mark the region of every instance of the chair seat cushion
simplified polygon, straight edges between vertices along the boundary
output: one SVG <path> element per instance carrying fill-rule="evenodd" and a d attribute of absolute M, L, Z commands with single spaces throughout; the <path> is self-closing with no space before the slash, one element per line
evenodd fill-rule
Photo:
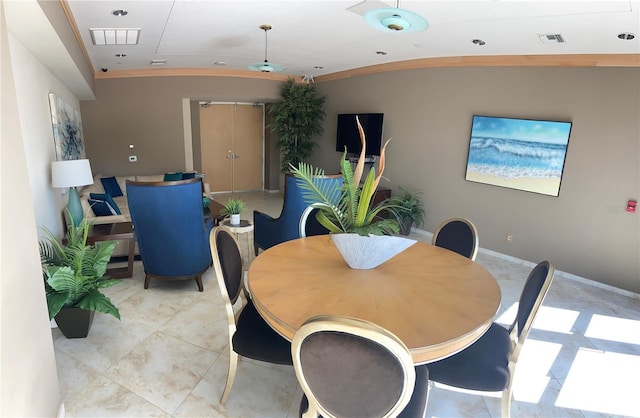
<path fill-rule="evenodd" d="M 511 351 L 511 343 L 508 330 L 494 322 L 485 334 L 469 347 L 454 355 L 428 365 L 430 380 L 459 388 L 482 391 L 500 391 L 505 389 L 509 380 L 508 364 Z"/>
<path fill-rule="evenodd" d="M 428 399 L 429 371 L 427 365 L 415 366 L 416 375 L 415 386 L 410 401 L 400 414 L 399 413 L 398 418 L 423 418 L 425 413 Z M 302 417 L 309 407 L 307 396 L 303 393 L 303 394 L 299 408 L 299 417 Z"/>
<path fill-rule="evenodd" d="M 232 339 L 234 351 L 240 355 L 246 357 L 261 361 L 266 361 L 271 363 L 292 365 L 291 350 L 291 343 L 275 332 L 264 320 L 257 311 L 250 300 L 242 311 L 237 321 L 237 329 Z"/>

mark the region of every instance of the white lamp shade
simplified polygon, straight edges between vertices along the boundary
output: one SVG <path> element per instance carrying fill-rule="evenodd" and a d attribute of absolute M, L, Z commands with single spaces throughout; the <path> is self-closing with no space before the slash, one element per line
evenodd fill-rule
<path fill-rule="evenodd" d="M 51 166 L 52 170 L 52 186 L 56 188 L 61 188 L 81 186 L 93 184 L 93 178 L 89 161 L 88 159 L 79 159 L 77 160 L 73 160 L 53 161 Z"/>

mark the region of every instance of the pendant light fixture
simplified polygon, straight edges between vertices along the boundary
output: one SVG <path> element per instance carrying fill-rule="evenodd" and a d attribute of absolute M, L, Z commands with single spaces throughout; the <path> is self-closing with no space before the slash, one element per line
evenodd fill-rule
<path fill-rule="evenodd" d="M 396 32 L 411 33 L 420 32 L 426 30 L 428 26 L 427 20 L 421 16 L 413 12 L 399 8 L 399 0 L 396 0 L 396 8 L 383 8 L 371 10 L 365 14 L 365 20 L 367 24 L 376 29 L 387 32 Z"/>
<path fill-rule="evenodd" d="M 260 25 L 260 29 L 264 31 L 265 35 L 265 53 L 264 62 L 252 64 L 247 67 L 251 70 L 265 72 L 279 72 L 284 70 L 285 68 L 282 66 L 274 63 L 270 63 L 267 58 L 268 45 L 267 32 L 272 29 L 272 25 L 264 24 Z"/>

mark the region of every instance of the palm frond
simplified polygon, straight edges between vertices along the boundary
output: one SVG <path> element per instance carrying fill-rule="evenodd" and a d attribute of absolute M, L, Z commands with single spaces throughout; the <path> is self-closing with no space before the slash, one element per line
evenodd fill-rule
<path fill-rule="evenodd" d="M 43 228 L 46 236 L 39 244 L 45 287 L 50 318 L 55 317 L 62 307 L 84 307 L 79 305 L 89 294 L 100 293 L 97 289 L 103 287 L 108 287 L 120 282 L 120 280 L 104 279 L 107 264 L 115 247 L 115 242 L 100 242 L 95 245 L 87 245 L 87 240 L 90 224 L 85 220 L 78 226 L 71 225 L 66 235 L 66 244 L 62 245 L 49 230 Z M 101 309 L 94 309 L 119 317 L 118 310 L 105 295 L 98 305 Z M 105 303 L 111 306 L 104 307 Z"/>

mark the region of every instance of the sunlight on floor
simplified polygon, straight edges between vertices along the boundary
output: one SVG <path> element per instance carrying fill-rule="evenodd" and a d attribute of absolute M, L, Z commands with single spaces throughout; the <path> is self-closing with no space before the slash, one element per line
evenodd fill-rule
<path fill-rule="evenodd" d="M 535 404 L 539 403 L 550 381 L 550 370 L 562 348 L 562 344 L 554 343 L 528 338 L 523 347 L 516 370 L 514 384 L 514 399 Z"/>
<path fill-rule="evenodd" d="M 594 314 L 585 333 L 586 337 L 640 345 L 640 321 L 634 320 Z M 637 377 L 636 384 L 640 386 L 639 377 Z M 636 412 L 640 415 L 640 409 Z"/>
<path fill-rule="evenodd" d="M 578 351 L 556 402 L 556 406 L 610 414 L 616 414 L 630 416 L 640 416 L 640 398 L 638 388 L 638 381 L 640 374 L 640 357 L 636 356 L 583 348 Z"/>
<path fill-rule="evenodd" d="M 572 334 L 572 329 L 580 313 L 580 312 L 572 310 L 542 306 L 538 312 L 534 323 L 533 328 L 542 330 L 568 334 Z"/>

